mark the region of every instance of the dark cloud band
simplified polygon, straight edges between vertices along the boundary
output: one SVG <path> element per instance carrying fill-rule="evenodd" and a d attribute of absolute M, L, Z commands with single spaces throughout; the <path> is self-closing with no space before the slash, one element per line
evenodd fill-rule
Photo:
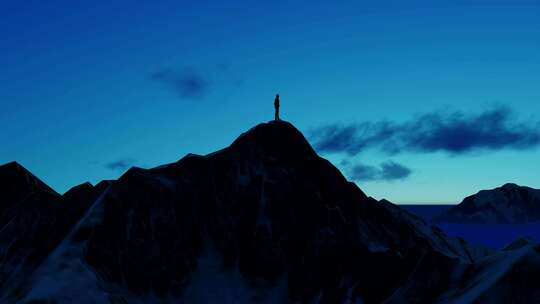
<path fill-rule="evenodd" d="M 403 152 L 418 152 L 425 153 L 442 151 L 457 155 L 480 150 L 489 150 L 493 151 L 507 149 L 522 150 L 536 148 L 540 143 L 540 132 L 538 123 L 519 122 L 515 120 L 512 111 L 505 107 L 496 107 L 474 115 L 466 115 L 462 112 L 425 114 L 404 123 L 398 123 L 389 121 L 367 122 L 346 125 L 340 124 L 334 124 L 318 127 L 310 132 L 315 148 L 321 152 L 343 152 L 349 155 L 355 155 L 364 150 L 372 148 L 388 154 L 395 154 Z"/>
<path fill-rule="evenodd" d="M 350 178 L 354 180 L 361 181 L 390 181 L 401 180 L 407 178 L 412 172 L 412 170 L 400 164 L 390 161 L 381 163 L 379 167 L 361 164 L 357 164 L 348 166 L 347 171 Z"/>
<path fill-rule="evenodd" d="M 135 161 L 131 159 L 121 159 L 119 160 L 113 161 L 108 163 L 105 165 L 107 169 L 114 170 L 123 171 L 133 166 L 133 165 Z"/>

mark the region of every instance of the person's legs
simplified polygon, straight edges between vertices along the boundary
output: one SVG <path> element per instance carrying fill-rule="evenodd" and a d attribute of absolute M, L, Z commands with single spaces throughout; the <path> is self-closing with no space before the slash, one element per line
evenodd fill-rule
<path fill-rule="evenodd" d="M 276 107 L 275 110 L 275 120 L 280 120 L 279 117 L 279 107 Z"/>

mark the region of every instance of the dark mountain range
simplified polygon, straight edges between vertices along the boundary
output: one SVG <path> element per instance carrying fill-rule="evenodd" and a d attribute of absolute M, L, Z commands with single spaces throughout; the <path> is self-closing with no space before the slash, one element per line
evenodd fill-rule
<path fill-rule="evenodd" d="M 30 274 L 67 235 L 74 225 L 82 216 L 96 199 L 98 194 L 104 190 L 107 182 L 102 182 L 95 187 L 88 183 L 76 186 L 61 196 L 17 163 L 13 162 L 0 166 L 0 207 L 3 212 L 0 216 L 0 286 L 3 290 L 18 287 L 22 278 Z"/>
<path fill-rule="evenodd" d="M 519 223 L 540 222 L 540 190 L 508 183 L 498 188 L 490 190 L 483 190 L 474 195 L 467 197 L 459 204 L 451 208 L 439 216 L 435 217 L 434 221 L 438 222 L 461 223 L 484 223 L 488 224 L 495 223 L 507 224 L 512 223 Z"/>
<path fill-rule="evenodd" d="M 1 286 L 1 300 L 6 303 L 432 303 L 506 303 L 511 298 L 516 303 L 534 303 L 540 301 L 539 282 L 528 279 L 540 275 L 540 248 L 534 243 L 519 241 L 502 251 L 493 252 L 480 248 L 473 248 L 461 239 L 448 237 L 439 229 L 385 200 L 378 201 L 364 194 L 354 183 L 350 182 L 328 161 L 318 156 L 300 132 L 287 122 L 271 122 L 258 125 L 242 135 L 226 148 L 205 156 L 191 154 L 174 163 L 150 169 L 132 168 L 116 181 L 76 187 L 61 197 L 52 191 L 47 199 L 28 200 L 24 194 L 10 194 L 9 206 L 17 206 L 10 217 L 2 218 L 1 227 L 18 227 L 0 230 L 0 247 L 5 257 L 0 260 L 0 270 L 7 274 Z M 35 251 L 38 258 L 24 258 Z M 11 241 L 19 244 L 13 252 Z"/>

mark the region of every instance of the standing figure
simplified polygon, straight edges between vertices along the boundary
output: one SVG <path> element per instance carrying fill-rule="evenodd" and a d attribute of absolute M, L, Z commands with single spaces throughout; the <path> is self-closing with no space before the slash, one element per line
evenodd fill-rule
<path fill-rule="evenodd" d="M 276 94 L 275 101 L 274 99 L 275 115 L 275 120 L 278 121 L 280 120 L 279 115 L 279 111 L 280 103 L 279 94 Z"/>

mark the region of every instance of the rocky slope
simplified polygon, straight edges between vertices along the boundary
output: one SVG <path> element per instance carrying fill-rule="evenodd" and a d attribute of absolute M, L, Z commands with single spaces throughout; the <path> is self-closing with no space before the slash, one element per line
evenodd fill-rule
<path fill-rule="evenodd" d="M 105 181 L 96 187 L 88 183 L 76 186 L 61 196 L 20 165 L 15 162 L 0 166 L 0 204 L 2 211 L 0 218 L 0 290 L 12 290 L 17 291 L 23 279 L 35 270 L 39 265 L 65 237 L 94 201 L 98 193 L 104 191 Z"/>
<path fill-rule="evenodd" d="M 467 197 L 459 204 L 434 219 L 438 222 L 463 223 L 501 223 L 505 224 L 512 223 L 523 223 L 536 222 L 540 221 L 540 190 L 513 184 L 506 184 L 500 187 L 490 190 L 483 190 L 474 195 Z"/>
<path fill-rule="evenodd" d="M 174 163 L 151 169 L 133 168 L 92 197 L 91 203 L 84 215 L 70 215 L 71 230 L 30 275 L 21 279 L 17 289 L 2 288 L 2 300 L 7 303 L 149 303 L 430 303 L 454 301 L 470 286 L 475 286 L 473 279 L 490 267 L 493 255 L 480 248 L 472 248 L 461 239 L 451 238 L 417 217 L 386 201 L 377 201 L 365 195 L 354 183 L 348 182 L 332 164 L 317 155 L 300 132 L 287 122 L 272 122 L 258 125 L 242 135 L 227 148 L 205 156 L 189 155 Z M 529 272 L 506 272 L 509 284 L 540 273 L 536 267 Z M 502 279 L 488 284 L 480 294 L 488 298 L 497 284 L 508 284 Z M 524 263 L 535 263 L 539 251 L 531 245 Z M 539 285 L 533 282 L 519 290 L 526 293 Z M 510 297 L 514 289 L 506 289 L 502 294 Z M 533 299 L 525 294 L 520 303 Z"/>
<path fill-rule="evenodd" d="M 438 303 L 540 303 L 540 284 L 535 279 L 540 271 L 540 246 L 534 242 L 522 239 L 518 239 L 504 249 L 489 256 L 472 265 L 457 267 L 454 271 L 456 279 L 451 282 L 448 289 L 440 298 Z"/>

